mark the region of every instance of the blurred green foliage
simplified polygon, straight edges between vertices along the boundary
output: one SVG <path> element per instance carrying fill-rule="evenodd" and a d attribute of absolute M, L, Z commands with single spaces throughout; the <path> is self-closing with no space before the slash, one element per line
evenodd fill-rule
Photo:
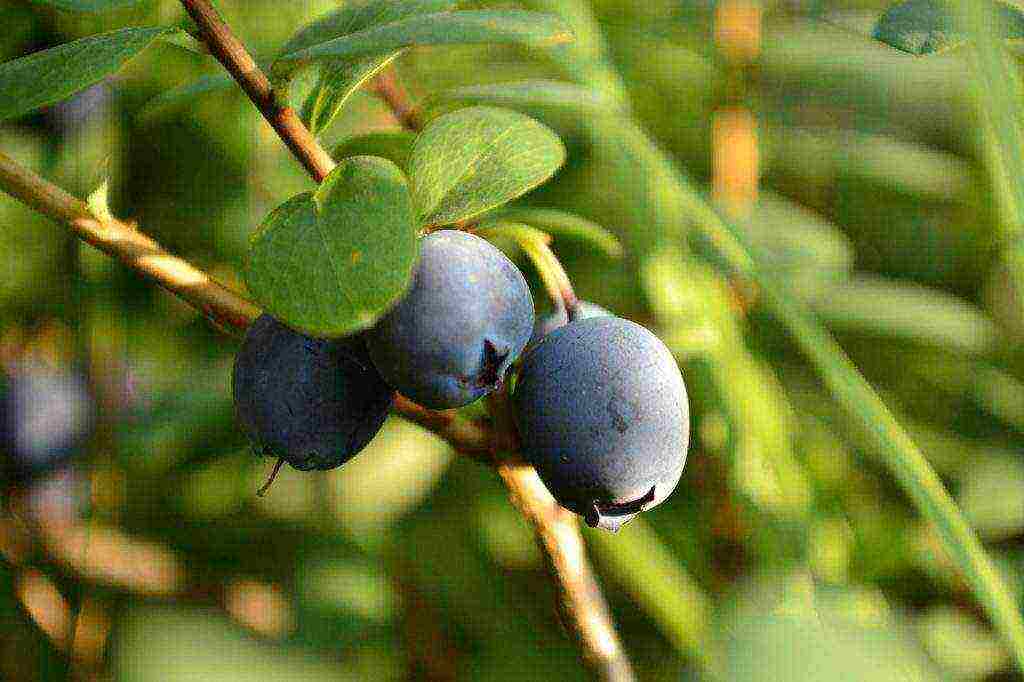
<path fill-rule="evenodd" d="M 1024 606 L 1024 321 L 1018 262 L 1002 251 L 1006 235 L 1019 232 L 1013 195 L 994 168 L 1000 141 L 984 124 L 971 64 L 956 53 L 913 58 L 870 38 L 884 0 L 766 0 L 761 60 L 740 74 L 714 49 L 712 0 L 593 0 L 600 30 L 554 52 L 506 45 L 412 48 L 396 59 L 397 72 L 430 118 L 465 104 L 499 104 L 534 115 L 562 135 L 569 159 L 554 180 L 516 203 L 508 218 L 553 229 L 554 245 L 582 297 L 654 328 L 678 356 L 690 391 L 694 438 L 683 480 L 670 500 L 614 536 L 584 533 L 625 644 L 642 679 L 824 680 L 1020 680 L 942 544 L 835 405 L 777 322 L 760 311 L 757 289 L 719 273 L 698 236 L 676 180 L 659 169 L 669 158 L 702 187 L 711 182 L 713 113 L 738 102 L 757 113 L 763 190 L 740 226 L 795 294 L 814 308 L 914 437 L 952 492 Z M 169 550 L 185 578 L 168 594 L 154 598 L 35 552 L 27 559 L 5 548 L 0 574 L 0 675 L 13 680 L 61 679 L 82 671 L 99 679 L 584 679 L 584 670 L 552 611 L 554 592 L 525 523 L 513 512 L 493 471 L 452 454 L 438 438 L 396 418 L 358 459 L 336 471 L 308 476 L 286 470 L 265 499 L 253 496 L 269 464 L 252 455 L 233 421 L 229 387 L 234 340 L 218 333 L 197 313 L 8 198 L 0 195 L 0 344 L 17 338 L 41 352 L 61 343 L 89 364 L 105 397 L 105 424 L 79 465 L 89 476 L 87 516 Z M 0 124 L 0 151 L 83 197 L 108 173 L 113 211 L 239 290 L 248 238 L 272 209 L 312 184 L 279 141 L 208 56 L 160 41 L 101 86 L 92 112 L 71 126 L 59 107 Z M 42 3 L 0 0 L 0 61 L 125 25 L 185 25 L 178 2 L 150 0 L 103 14 L 62 13 Z M 257 57 L 270 60 L 300 27 L 340 4 L 336 1 L 220 0 L 218 7 Z M 411 142 L 373 95 L 361 89 L 320 136 L 338 154 L 375 153 L 406 166 Z M 61 603 L 86 633 L 96 607 L 108 622 L 96 670 L 67 656 L 67 646 L 41 626 L 26 576 L 42 576 L 60 591 Z M 609 114 L 628 107 L 659 144 L 641 153 L 628 142 L 643 133 Z M 575 11 L 571 0 L 529 0 L 525 9 Z M 541 308 L 544 290 L 526 263 Z"/>

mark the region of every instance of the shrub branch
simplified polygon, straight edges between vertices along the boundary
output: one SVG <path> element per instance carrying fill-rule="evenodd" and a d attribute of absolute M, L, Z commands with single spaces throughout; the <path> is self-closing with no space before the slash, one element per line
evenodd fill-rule
<path fill-rule="evenodd" d="M 171 254 L 131 223 L 108 216 L 94 216 L 87 204 L 0 153 L 0 188 L 40 212 L 68 226 L 76 236 L 148 277 L 189 303 L 214 322 L 234 332 L 242 333 L 260 313 L 260 309 L 185 260 Z M 516 507 L 534 527 L 543 555 L 561 593 L 563 621 L 580 645 L 584 659 L 599 679 L 621 681 L 633 678 L 603 597 L 590 568 L 576 519 L 556 505 L 531 467 L 505 460 L 497 467 Z M 321 182 L 336 165 L 291 108 L 279 102 L 269 80 L 207 0 L 180 0 L 200 29 L 205 43 L 243 89 L 291 151 L 316 181 Z M 505 404 L 493 415 L 502 428 L 491 428 L 452 412 L 431 411 L 398 395 L 394 409 L 404 417 L 436 433 L 459 451 L 481 460 L 496 451 L 497 444 L 514 442 L 515 438 Z M 377 86 L 402 124 L 414 130 L 419 123 L 400 86 L 389 73 Z"/>

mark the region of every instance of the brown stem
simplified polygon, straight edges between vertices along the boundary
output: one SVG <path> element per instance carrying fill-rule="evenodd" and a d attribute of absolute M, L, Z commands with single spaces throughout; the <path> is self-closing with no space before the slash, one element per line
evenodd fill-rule
<path fill-rule="evenodd" d="M 375 90 L 389 107 L 398 122 L 404 127 L 412 131 L 418 131 L 423 127 L 417 111 L 410 101 L 409 95 L 400 81 L 396 78 L 392 66 L 376 77 L 375 82 Z"/>
<path fill-rule="evenodd" d="M 286 460 L 283 458 L 278 458 L 270 474 L 264 484 L 257 490 L 257 496 L 262 497 L 266 495 L 278 475 Z"/>
<path fill-rule="evenodd" d="M 303 124 L 293 109 L 278 101 L 270 81 L 228 26 L 220 17 L 208 0 L 181 0 L 182 5 L 200 28 L 204 41 L 214 56 L 219 60 L 238 83 L 296 157 L 319 184 L 335 166 L 335 162 Z"/>
<path fill-rule="evenodd" d="M 609 609 L 594 575 L 585 551 L 576 516 L 556 503 L 533 468 L 508 455 L 517 449 L 516 436 L 506 393 L 501 388 L 488 396 L 488 406 L 495 423 L 493 446 L 498 473 L 509 490 L 512 503 L 531 524 L 549 569 L 559 589 L 559 610 L 566 629 L 577 639 L 585 661 L 596 679 L 612 682 L 626 682 L 634 679 L 630 663 L 619 640 Z"/>

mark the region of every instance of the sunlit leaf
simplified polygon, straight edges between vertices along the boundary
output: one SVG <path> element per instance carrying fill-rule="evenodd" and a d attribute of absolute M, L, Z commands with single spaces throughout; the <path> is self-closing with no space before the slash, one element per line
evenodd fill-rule
<path fill-rule="evenodd" d="M 496 43 L 518 44 L 527 47 L 547 46 L 571 41 L 571 35 L 565 25 L 556 18 L 546 15 L 516 10 L 478 10 L 476 11 L 444 12 L 415 16 L 337 38 L 285 54 L 275 62 L 274 72 L 280 79 L 306 64 L 323 59 L 377 56 L 415 45 L 489 44 Z"/>
<path fill-rule="evenodd" d="M 409 168 L 415 206 L 420 219 L 427 224 L 442 225 L 466 219 L 503 204 L 527 192 L 550 178 L 565 160 L 565 149 L 557 135 L 540 123 L 518 112 L 490 107 L 472 107 L 454 112 L 432 121 L 417 138 L 412 151 Z"/>
<path fill-rule="evenodd" d="M 88 37 L 0 64 L 0 120 L 16 117 L 64 99 L 98 82 L 115 72 L 159 37 L 175 29 L 148 27 L 144 28 L 127 28 Z"/>
<path fill-rule="evenodd" d="M 272 314 L 298 330 L 318 336 L 340 336 L 368 327 L 400 297 L 409 283 L 416 254 L 416 229 L 408 187 L 400 169 L 385 159 L 363 156 L 343 159 L 315 192 L 298 195 L 273 211 L 254 236 L 246 268 L 246 281 L 255 298 Z"/>

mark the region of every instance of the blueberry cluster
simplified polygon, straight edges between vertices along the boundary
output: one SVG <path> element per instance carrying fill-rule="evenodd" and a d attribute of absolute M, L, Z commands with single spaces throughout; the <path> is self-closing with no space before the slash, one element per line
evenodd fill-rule
<path fill-rule="evenodd" d="M 502 384 L 514 362 L 525 352 L 514 394 L 514 407 L 525 454 L 558 502 L 596 526 L 611 530 L 665 499 L 680 479 L 688 443 L 688 402 L 680 371 L 668 349 L 650 332 L 593 304 L 583 304 L 571 323 L 563 310 L 535 324 L 533 300 L 523 275 L 507 257 L 485 240 L 465 232 L 443 229 L 421 239 L 420 257 L 408 292 L 373 328 L 358 336 L 332 340 L 309 338 L 264 315 L 252 325 L 234 364 L 234 399 L 241 425 L 262 453 L 284 460 L 299 470 L 336 468 L 359 453 L 379 431 L 393 400 L 393 389 L 430 409 L 457 408 L 478 400 Z"/>

